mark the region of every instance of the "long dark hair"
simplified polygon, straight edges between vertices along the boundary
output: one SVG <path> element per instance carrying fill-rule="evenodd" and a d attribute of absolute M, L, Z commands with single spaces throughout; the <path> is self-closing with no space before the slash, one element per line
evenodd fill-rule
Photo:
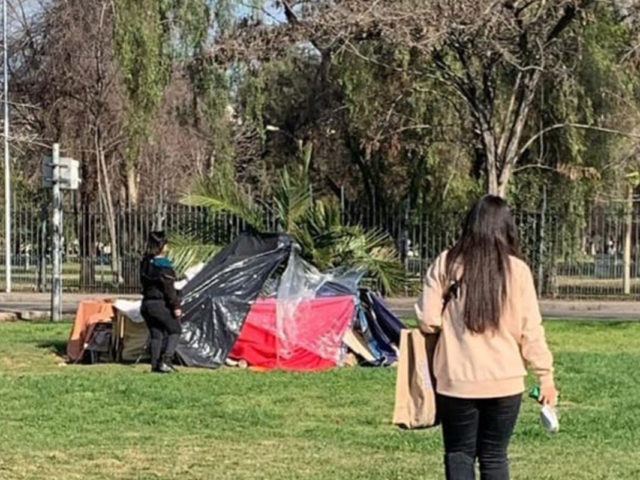
<path fill-rule="evenodd" d="M 448 252 L 446 262 L 448 278 L 453 282 L 458 282 L 464 296 L 464 321 L 466 328 L 475 333 L 483 333 L 488 329 L 493 330 L 497 329 L 507 294 L 508 277 L 510 273 L 510 256 L 521 258 L 519 237 L 516 225 L 506 202 L 500 197 L 488 195 L 483 197 L 473 205 L 466 218 L 461 236 L 453 248 Z M 455 277 L 461 273 L 461 278 Z"/>
<path fill-rule="evenodd" d="M 164 231 L 154 231 L 149 234 L 147 241 L 147 248 L 146 255 L 150 256 L 154 256 L 160 254 L 167 243 L 168 243 L 165 235 Z"/>

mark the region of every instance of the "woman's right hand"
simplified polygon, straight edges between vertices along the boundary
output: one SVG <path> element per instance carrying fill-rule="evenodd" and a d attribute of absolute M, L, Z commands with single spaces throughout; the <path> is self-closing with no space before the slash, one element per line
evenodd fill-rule
<path fill-rule="evenodd" d="M 554 384 L 546 386 L 540 388 L 540 395 L 538 401 L 543 405 L 549 405 L 553 406 L 556 405 L 558 397 L 558 392 Z"/>
<path fill-rule="evenodd" d="M 182 316 L 182 310 L 180 309 L 175 309 L 173 313 L 175 318 L 178 319 Z"/>

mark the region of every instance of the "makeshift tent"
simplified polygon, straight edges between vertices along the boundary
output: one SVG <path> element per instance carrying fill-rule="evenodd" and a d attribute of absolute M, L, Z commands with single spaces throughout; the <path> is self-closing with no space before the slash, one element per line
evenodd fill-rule
<path fill-rule="evenodd" d="M 290 237 L 283 235 L 266 235 L 244 234 L 217 256 L 185 287 L 183 294 L 183 333 L 177 352 L 180 359 L 188 366 L 218 367 L 229 357 L 246 360 L 250 365 L 266 368 L 311 369 L 325 368 L 339 364 L 342 351 L 342 338 L 354 319 L 357 299 L 357 285 L 363 273 L 354 271 L 339 271 L 323 275 L 302 259 Z M 265 292 L 268 279 L 276 284 L 275 295 L 267 299 L 258 297 Z"/>
<path fill-rule="evenodd" d="M 240 360 L 253 367 L 310 370 L 329 368 L 342 364 L 347 348 L 365 365 L 390 365 L 396 361 L 400 329 L 405 327 L 372 292 L 357 289 L 363 272 L 343 269 L 323 274 L 303 260 L 290 237 L 280 234 L 247 234 L 242 235 L 220 252 L 185 284 L 182 292 L 183 316 L 182 321 L 183 331 L 176 355 L 184 365 L 213 368 Z M 140 302 L 119 302 L 115 306 L 113 333 L 113 358 L 119 361 L 135 361 L 148 358 L 146 347 L 148 334 L 139 314 Z"/>
<path fill-rule="evenodd" d="M 150 359 L 148 348 L 149 332 L 144 322 L 140 312 L 141 301 L 135 301 L 119 300 L 114 303 L 115 314 L 112 332 L 113 357 L 116 361 L 123 362 L 136 362 Z"/>
<path fill-rule="evenodd" d="M 87 299 L 79 303 L 67 346 L 67 361 L 74 363 L 82 362 L 94 363 L 112 360 L 130 362 L 147 359 L 146 347 L 149 332 L 140 315 L 140 301 L 136 301 L 101 299 Z"/>
<path fill-rule="evenodd" d="M 99 299 L 90 299 L 80 302 L 76 314 L 67 345 L 67 359 L 71 362 L 78 362 L 82 361 L 86 350 L 92 343 L 92 338 L 97 326 L 105 323 L 109 325 L 114 314 L 111 300 Z"/>

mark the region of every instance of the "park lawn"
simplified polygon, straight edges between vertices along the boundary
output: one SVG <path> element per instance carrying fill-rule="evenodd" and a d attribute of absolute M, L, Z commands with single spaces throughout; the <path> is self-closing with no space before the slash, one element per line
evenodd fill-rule
<path fill-rule="evenodd" d="M 0 323 L 0 479 L 25 479 L 293 479 L 442 479 L 440 430 L 402 431 L 390 425 L 394 394 L 395 370 L 387 369 L 346 368 L 320 373 L 259 373 L 242 370 L 183 370 L 177 375 L 157 376 L 147 373 L 147 367 L 118 365 L 74 366 L 62 364 L 57 352 L 63 351 L 69 324 Z M 640 324 L 548 321 L 548 335 L 557 360 L 558 380 L 562 390 L 560 434 L 548 436 L 539 425 L 534 401 L 526 401 L 511 447 L 512 477 L 519 480 L 570 479 L 639 479 L 640 471 Z"/>

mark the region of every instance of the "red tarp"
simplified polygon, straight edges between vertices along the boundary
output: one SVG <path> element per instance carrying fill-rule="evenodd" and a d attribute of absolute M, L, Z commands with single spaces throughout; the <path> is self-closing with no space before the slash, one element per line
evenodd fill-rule
<path fill-rule="evenodd" d="M 340 359 L 343 337 L 354 316 L 355 301 L 353 296 L 342 296 L 338 297 L 318 298 L 304 300 L 297 304 L 291 315 L 281 315 L 282 325 L 278 325 L 276 299 L 258 299 L 251 308 L 238 338 L 233 347 L 229 356 L 234 359 L 245 359 L 249 365 L 268 369 L 279 368 L 290 370 L 317 370 L 335 367 Z"/>

